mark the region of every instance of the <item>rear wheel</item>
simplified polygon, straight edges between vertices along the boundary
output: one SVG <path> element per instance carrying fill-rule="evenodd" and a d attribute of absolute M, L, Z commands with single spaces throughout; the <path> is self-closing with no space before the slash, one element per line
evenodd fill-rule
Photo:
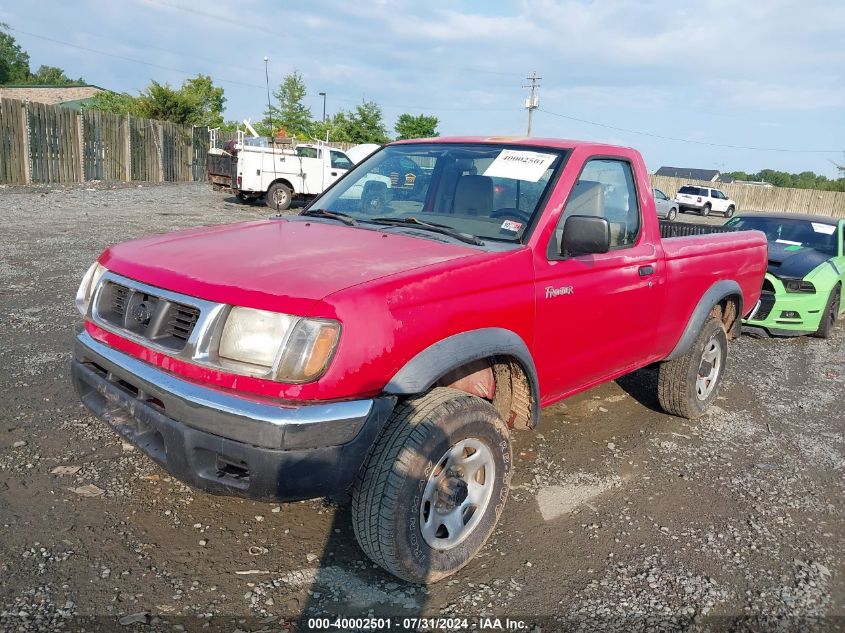
<path fill-rule="evenodd" d="M 674 207 L 670 209 L 670 210 L 667 217 L 669 221 L 674 221 L 677 217 L 677 211 Z"/>
<path fill-rule="evenodd" d="M 684 356 L 660 364 L 658 383 L 658 396 L 662 407 L 666 412 L 689 419 L 696 419 L 705 413 L 718 394 L 727 358 L 727 337 L 723 324 L 719 319 L 711 317 L 705 323 L 692 347 Z"/>
<path fill-rule="evenodd" d="M 725 213 L 725 217 L 727 218 L 731 218 L 734 214 L 735 210 L 735 207 L 731 205 L 727 209 Z"/>
<path fill-rule="evenodd" d="M 838 285 L 832 290 L 825 308 L 819 328 L 814 334 L 814 336 L 825 339 L 830 337 L 834 328 L 837 319 L 841 301 L 841 287 Z"/>
<path fill-rule="evenodd" d="M 708 216 L 710 213 L 711 209 L 711 205 L 709 204 L 705 204 L 703 208 L 701 210 L 701 215 L 704 216 Z"/>
<path fill-rule="evenodd" d="M 292 200 L 292 193 L 290 187 L 278 182 L 271 185 L 266 194 L 266 201 L 268 206 L 278 211 L 282 211 L 286 210 L 290 207 Z"/>
<path fill-rule="evenodd" d="M 492 405 L 484 400 L 450 388 L 435 388 L 430 393 L 402 402 L 393 413 L 358 478 L 353 491 L 352 506 L 353 527 L 360 546 L 372 560 L 389 572 L 409 582 L 422 583 L 434 582 L 457 571 L 469 562 L 490 536 L 503 509 L 509 486 L 512 457 L 508 429 Z"/>

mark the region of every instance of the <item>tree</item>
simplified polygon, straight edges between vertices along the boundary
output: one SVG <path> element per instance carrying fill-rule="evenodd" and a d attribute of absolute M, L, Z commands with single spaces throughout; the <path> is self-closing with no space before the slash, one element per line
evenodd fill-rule
<path fill-rule="evenodd" d="M 169 85 L 153 81 L 137 98 L 127 93 L 105 92 L 97 93 L 88 107 L 92 109 L 114 113 L 168 121 L 180 124 L 202 127 L 220 127 L 224 125 L 222 114 L 225 102 L 224 89 L 214 86 L 211 77 L 202 74 L 184 81 L 180 89 L 176 90 Z"/>
<path fill-rule="evenodd" d="M 137 98 L 134 115 L 146 118 L 162 120 L 180 124 L 189 124 L 195 115 L 193 104 L 182 92 L 174 89 L 168 84 L 161 84 L 156 81 L 152 81 L 149 87 Z"/>
<path fill-rule="evenodd" d="M 30 75 L 27 83 L 43 85 L 55 85 L 59 86 L 68 85 L 85 85 L 86 82 L 81 78 L 73 80 L 67 77 L 62 69 L 52 66 L 42 65 L 35 74 Z"/>
<path fill-rule="evenodd" d="M 309 138 L 312 130 L 313 122 L 311 110 L 302 103 L 307 93 L 302 75 L 296 71 L 289 75 L 285 76 L 278 90 L 273 93 L 279 104 L 278 108 L 271 104 L 262 122 L 265 128 L 274 133 L 278 129 L 283 129 L 287 135 L 305 139 Z"/>
<path fill-rule="evenodd" d="M 7 24 L 0 22 L 0 84 L 13 84 L 26 83 L 30 76 L 29 61 L 29 55 L 16 42 L 14 37 L 5 32 L 9 27 Z"/>
<path fill-rule="evenodd" d="M 196 126 L 205 126 L 213 128 L 224 126 L 223 112 L 225 107 L 224 89 L 214 86 L 211 76 L 200 74 L 194 78 L 186 80 L 182 85 L 181 91 L 185 97 L 191 104 L 193 113 L 189 124 Z"/>
<path fill-rule="evenodd" d="M 406 113 L 402 113 L 398 118 L 394 128 L 397 134 L 397 140 L 435 137 L 439 135 L 436 129 L 438 124 L 438 118 L 434 116 L 429 116 L 422 114 L 416 116 Z"/>
<path fill-rule="evenodd" d="M 384 143 L 388 141 L 380 107 L 373 101 L 364 101 L 351 112 L 340 111 L 333 118 L 332 123 L 335 133 L 332 140 L 354 143 Z"/>
<path fill-rule="evenodd" d="M 135 114 L 137 106 L 137 98 L 132 96 L 127 93 L 119 93 L 111 91 L 104 91 L 95 94 L 90 101 L 85 107 L 95 110 L 113 113 L 122 115 Z"/>

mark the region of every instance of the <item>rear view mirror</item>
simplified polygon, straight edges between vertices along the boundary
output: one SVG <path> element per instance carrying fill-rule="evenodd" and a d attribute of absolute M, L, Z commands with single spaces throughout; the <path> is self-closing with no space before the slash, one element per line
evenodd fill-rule
<path fill-rule="evenodd" d="M 565 220 L 560 248 L 562 257 L 572 257 L 580 255 L 606 253 L 610 248 L 610 226 L 608 220 L 602 217 L 574 215 Z"/>

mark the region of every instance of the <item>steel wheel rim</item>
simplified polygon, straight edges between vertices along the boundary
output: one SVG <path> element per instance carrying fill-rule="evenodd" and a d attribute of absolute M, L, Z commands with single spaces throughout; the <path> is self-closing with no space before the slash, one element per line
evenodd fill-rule
<path fill-rule="evenodd" d="M 435 550 L 447 550 L 458 546 L 475 530 L 485 513 L 491 499 L 495 481 L 496 467 L 492 452 L 484 442 L 474 438 L 467 438 L 450 447 L 433 466 L 423 493 L 419 511 L 421 533 L 427 544 Z"/>
<path fill-rule="evenodd" d="M 274 203 L 278 206 L 282 206 L 287 200 L 287 193 L 282 189 L 278 189 L 273 193 Z"/>
<path fill-rule="evenodd" d="M 707 343 L 701 357 L 701 361 L 696 382 L 696 392 L 699 400 L 704 400 L 711 395 L 717 383 L 721 369 L 722 361 L 722 347 L 720 342 L 716 338 L 712 338 Z"/>

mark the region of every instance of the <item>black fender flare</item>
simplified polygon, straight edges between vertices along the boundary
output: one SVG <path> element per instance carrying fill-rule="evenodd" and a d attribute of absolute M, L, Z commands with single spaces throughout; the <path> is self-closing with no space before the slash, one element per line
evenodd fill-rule
<path fill-rule="evenodd" d="M 734 296 L 738 298 L 737 324 L 741 323 L 743 315 L 743 294 L 738 282 L 731 280 L 721 280 L 712 285 L 701 298 L 695 308 L 680 338 L 672 351 L 664 360 L 672 360 L 684 355 L 690 349 L 714 307 L 727 297 Z"/>
<path fill-rule="evenodd" d="M 453 335 L 437 342 L 415 355 L 392 377 L 383 390 L 385 394 L 398 396 L 419 394 L 428 391 L 442 376 L 472 361 L 498 356 L 510 356 L 517 360 L 528 379 L 532 396 L 531 425 L 533 429 L 539 420 L 539 386 L 535 364 L 526 344 L 515 332 L 502 328 L 482 328 Z"/>

